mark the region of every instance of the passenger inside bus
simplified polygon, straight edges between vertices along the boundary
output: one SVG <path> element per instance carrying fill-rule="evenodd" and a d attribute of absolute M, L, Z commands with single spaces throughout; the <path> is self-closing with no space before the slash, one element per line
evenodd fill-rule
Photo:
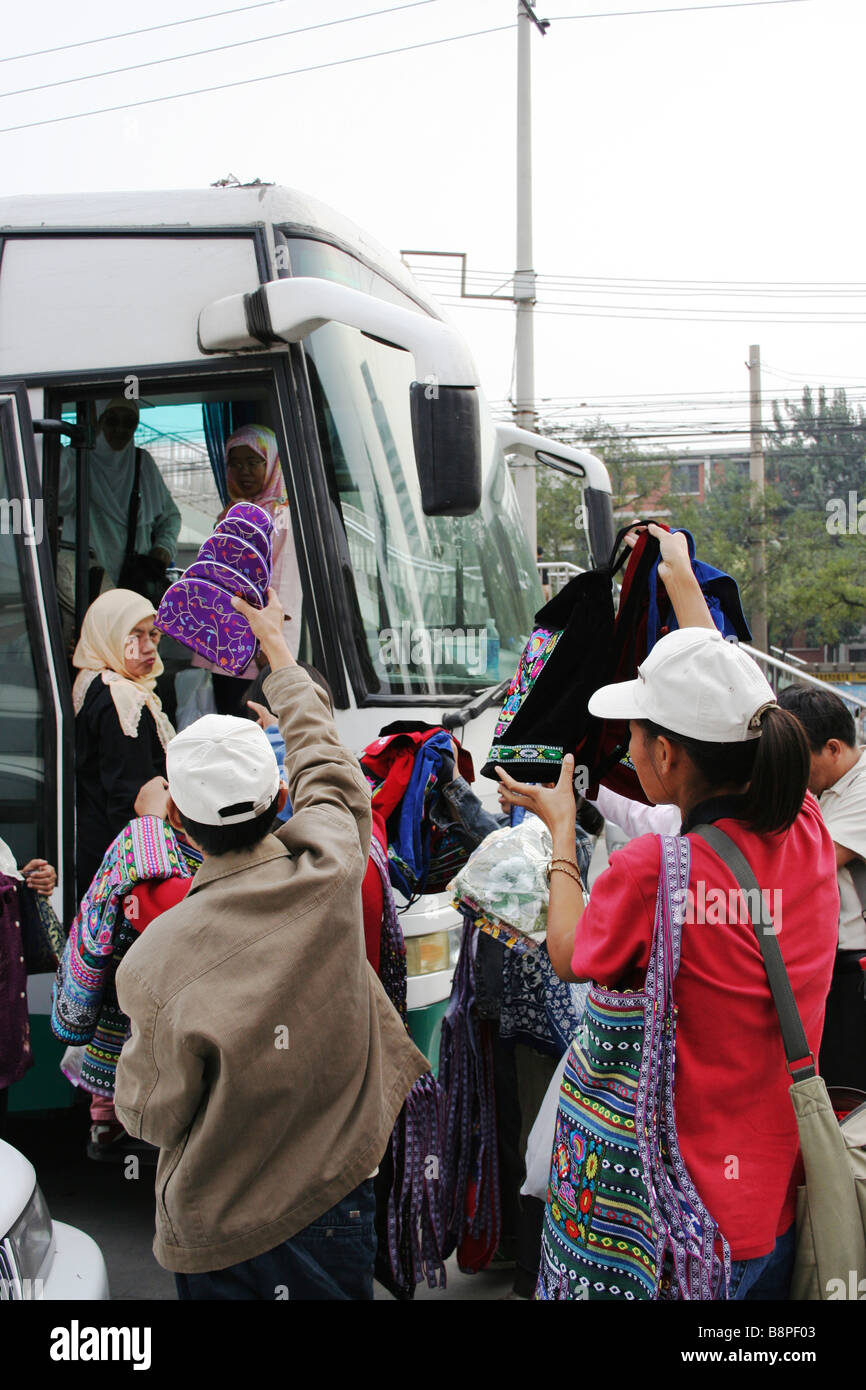
<path fill-rule="evenodd" d="M 134 445 L 140 412 L 138 400 L 117 397 L 98 404 L 98 429 L 95 445 L 87 454 L 89 481 L 89 540 L 91 555 L 91 596 L 120 584 L 126 556 L 154 560 L 157 573 L 174 560 L 182 517 L 150 452 Z M 58 595 L 62 609 L 74 614 L 74 553 L 76 542 L 76 455 L 73 449 L 64 449 L 61 456 L 57 513 L 63 520 L 58 559 Z M 138 473 L 138 503 L 136 516 L 133 496 Z M 132 588 L 128 566 L 124 582 Z"/>
<path fill-rule="evenodd" d="M 234 431 L 225 443 L 226 486 L 229 500 L 218 516 L 219 521 L 236 501 L 251 502 L 269 513 L 274 523 L 272 538 L 271 585 L 277 592 L 286 616 L 286 639 L 294 656 L 298 653 L 301 631 L 302 592 L 286 487 L 278 452 L 276 436 L 270 428 L 257 424 L 247 424 Z M 217 713 L 247 715 L 246 700 L 250 681 L 255 679 L 258 669 L 254 660 L 239 677 L 227 675 L 197 656 L 192 664 L 212 670 L 214 697 Z"/>

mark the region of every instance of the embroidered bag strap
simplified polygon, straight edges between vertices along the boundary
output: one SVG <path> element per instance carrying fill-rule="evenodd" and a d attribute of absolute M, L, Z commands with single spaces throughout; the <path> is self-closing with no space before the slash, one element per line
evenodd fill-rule
<path fill-rule="evenodd" d="M 408 1028 L 407 1015 L 407 971 L 405 942 L 399 921 L 389 875 L 389 862 L 387 854 L 376 837 L 371 835 L 370 856 L 378 872 L 381 882 L 383 897 L 383 909 L 380 940 L 380 964 L 379 977 L 391 1002 Z"/>
<path fill-rule="evenodd" d="M 679 966 L 682 928 L 690 874 L 690 845 L 685 837 L 660 836 L 660 871 L 652 954 L 647 976 L 647 1033 L 644 1049 L 649 1055 L 646 1095 L 639 1093 L 639 1138 L 646 1144 L 645 1168 L 656 1230 L 657 1270 L 661 1274 L 668 1251 L 673 1263 L 671 1286 L 682 1298 L 708 1300 L 719 1297 L 730 1276 L 730 1249 L 697 1192 L 681 1154 L 676 1131 L 674 1107 L 675 1018 L 674 983 Z M 716 1239 L 722 1240 L 722 1258 L 716 1252 Z"/>

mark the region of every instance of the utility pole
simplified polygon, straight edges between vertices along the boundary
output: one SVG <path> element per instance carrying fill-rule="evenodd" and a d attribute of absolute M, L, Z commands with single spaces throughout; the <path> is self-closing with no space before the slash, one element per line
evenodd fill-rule
<path fill-rule="evenodd" d="M 536 277 L 533 265 L 532 226 L 531 93 L 531 38 L 533 24 L 543 36 L 549 23 L 538 19 L 529 0 L 519 0 L 518 13 L 517 117 L 517 258 L 513 295 L 516 309 L 515 348 L 515 398 L 513 408 L 515 423 L 522 428 L 534 431 L 536 424 L 534 368 L 533 313 L 536 289 Z M 513 474 L 520 509 L 533 556 L 537 545 L 536 512 L 536 465 L 528 463 L 514 467 Z"/>
<path fill-rule="evenodd" d="M 753 508 L 762 506 L 764 498 L 764 467 L 761 386 L 761 362 L 759 345 L 751 345 L 749 351 L 748 367 L 750 382 L 750 501 Z M 757 531 L 752 538 L 752 573 L 754 597 L 751 610 L 752 643 L 759 651 L 768 652 L 766 557 L 763 534 Z"/>
<path fill-rule="evenodd" d="M 518 0 L 517 129 L 517 240 L 516 249 L 517 263 L 511 295 L 468 293 L 466 253 L 403 249 L 400 256 L 431 256 L 459 259 L 461 263 L 461 299 L 513 301 L 516 311 L 513 415 L 515 423 L 521 428 L 534 431 L 536 426 L 534 367 L 533 312 L 535 301 L 536 275 L 533 266 L 532 229 L 531 108 L 531 38 L 533 26 L 544 36 L 551 22 L 537 18 L 532 0 Z M 511 466 L 519 507 L 533 556 L 537 546 L 536 485 L 536 464 L 517 458 Z"/>

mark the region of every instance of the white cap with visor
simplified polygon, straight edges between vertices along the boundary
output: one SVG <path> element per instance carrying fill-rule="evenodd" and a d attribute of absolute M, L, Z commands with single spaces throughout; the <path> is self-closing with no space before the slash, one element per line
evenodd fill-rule
<path fill-rule="evenodd" d="M 673 631 L 660 639 L 638 669 L 638 679 L 607 685 L 594 692 L 587 706 L 592 715 L 606 719 L 643 719 L 695 740 L 713 743 L 736 743 L 760 737 L 760 717 L 767 708 L 776 704 L 776 695 L 753 658 L 729 641 L 716 629 L 689 627 Z"/>
<path fill-rule="evenodd" d="M 170 795 L 178 809 L 187 819 L 207 826 L 229 826 L 252 820 L 271 805 L 280 787 L 279 769 L 265 731 L 256 722 L 231 716 L 206 715 L 175 736 L 167 747 L 166 764 Z"/>

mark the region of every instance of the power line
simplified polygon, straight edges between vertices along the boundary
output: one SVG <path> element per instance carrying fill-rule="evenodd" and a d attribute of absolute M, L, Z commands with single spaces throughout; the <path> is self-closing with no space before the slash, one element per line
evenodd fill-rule
<path fill-rule="evenodd" d="M 686 6 L 598 13 L 566 16 L 553 16 L 549 23 L 568 22 L 578 20 L 665 14 L 674 14 L 708 10 L 724 10 L 736 8 L 754 8 L 765 6 L 795 3 L 811 3 L 813 0 L 726 0 L 726 2 Z"/>
<path fill-rule="evenodd" d="M 671 286 L 676 288 L 691 287 L 759 289 L 763 287 L 778 289 L 789 287 L 796 289 L 801 287 L 838 289 L 849 288 L 866 292 L 866 281 L 831 281 L 809 280 L 802 281 L 732 280 L 705 278 L 694 280 L 656 277 L 596 276 L 580 276 L 564 274 L 539 275 L 537 279 L 552 283 L 571 283 L 576 285 L 649 286 Z M 412 272 L 416 277 L 441 275 L 459 279 L 462 273 L 460 268 L 423 266 L 418 266 Z M 467 272 L 471 278 L 483 278 L 507 281 L 513 278 L 515 271 L 479 269 Z"/>
<path fill-rule="evenodd" d="M 621 287 L 614 285 L 599 287 L 589 283 L 561 288 L 547 277 L 540 275 L 536 277 L 537 290 L 557 294 L 565 304 L 576 294 L 616 297 L 629 296 L 648 299 L 693 300 L 719 298 L 749 300 L 803 301 L 807 300 L 830 301 L 866 299 L 866 286 L 861 290 L 822 290 L 808 289 L 784 291 L 780 290 L 743 290 L 719 288 L 698 290 L 685 287 L 665 290 L 651 287 L 642 289 L 635 286 Z M 420 275 L 416 272 L 414 277 L 433 293 L 452 294 L 456 292 L 456 283 L 444 277 Z M 474 296 L 461 294 L 460 298 L 470 298 Z"/>
<path fill-rule="evenodd" d="M 651 414 L 681 412 L 693 412 L 704 409 L 745 411 L 747 400 L 735 396 L 720 400 L 707 397 L 679 397 L 661 402 L 651 397 L 625 398 L 592 394 L 589 399 L 535 397 L 535 408 L 549 412 L 564 413 L 591 412 L 601 408 L 618 415 L 626 415 L 632 413 Z M 846 394 L 846 405 L 866 405 L 866 394 Z M 491 409 L 513 404 L 509 396 L 489 402 Z M 765 399 L 769 399 L 772 393 L 764 393 Z M 619 404 L 624 398 L 627 403 Z"/>
<path fill-rule="evenodd" d="M 250 12 L 262 8 L 268 8 L 278 4 L 286 3 L 286 0 L 257 0 L 257 3 L 237 7 L 187 19 L 173 21 L 112 35 L 98 37 L 16 55 L 0 58 L 0 63 L 23 60 L 39 56 L 43 56 L 130 37 L 193 24 L 215 18 Z"/>
<path fill-rule="evenodd" d="M 593 399 L 608 402 L 622 401 L 629 402 L 633 401 L 644 402 L 660 400 L 670 400 L 676 403 L 695 401 L 701 402 L 712 401 L 713 397 L 723 396 L 726 401 L 735 401 L 741 396 L 748 400 L 750 392 L 746 389 L 741 392 L 726 389 L 719 390 L 703 390 L 686 393 L 673 392 L 615 393 L 599 395 L 593 395 Z M 554 404 L 565 403 L 587 403 L 577 396 L 546 396 L 536 398 L 544 403 Z M 859 383 L 866 391 L 866 378 L 861 377 L 848 380 Z M 798 374 L 784 373 L 796 380 L 803 381 L 803 376 Z M 830 384 L 830 377 L 825 377 L 824 384 Z M 762 370 L 768 365 L 763 362 Z"/>
<path fill-rule="evenodd" d="M 754 287 L 747 282 L 667 282 L 652 280 L 628 280 L 598 277 L 560 277 L 541 273 L 535 276 L 538 286 L 555 290 L 562 294 L 586 293 L 633 294 L 657 297 L 699 297 L 715 295 L 752 298 L 852 298 L 866 296 L 866 282 L 789 282 L 789 285 L 754 282 Z M 415 278 L 429 284 L 440 283 L 451 288 L 462 281 L 462 272 L 438 271 L 415 267 L 412 271 Z M 471 278 L 486 284 L 493 282 L 500 285 L 514 279 L 514 273 L 505 276 L 497 272 L 473 272 Z"/>
<path fill-rule="evenodd" d="M 60 123 L 152 105 L 193 96 L 197 96 L 337 67 L 426 48 L 507 31 L 515 28 L 516 24 L 508 24 L 483 30 L 399 47 L 303 67 L 297 69 L 219 84 L 199 89 L 136 101 L 88 111 L 0 128 L 0 133 L 6 133 Z"/>
<path fill-rule="evenodd" d="M 311 25 L 304 26 L 274 34 L 243 40 L 182 54 L 139 63 L 91 74 L 68 78 L 1 93 L 0 97 L 12 97 L 130 72 L 252 45 L 380 16 L 437 2 L 437 0 L 410 0 L 410 2 L 375 11 Z"/>
<path fill-rule="evenodd" d="M 855 326 L 866 323 L 866 318 L 851 311 L 851 317 L 778 317 L 789 311 L 767 311 L 763 316 L 736 310 L 726 311 L 732 315 L 742 313 L 742 317 L 722 317 L 702 314 L 700 310 L 695 310 L 694 314 L 684 313 L 642 311 L 634 313 L 623 312 L 629 306 L 622 306 L 623 311 L 619 309 L 605 309 L 594 306 L 548 306 L 550 301 L 538 301 L 533 312 L 539 314 L 570 317 L 614 319 L 633 321 L 690 322 L 761 324 L 794 324 Z M 471 303 L 459 298 L 441 297 L 440 302 L 449 307 L 460 307 L 511 312 L 511 306 L 475 301 Z M 848 311 L 836 311 L 837 315 Z"/>

